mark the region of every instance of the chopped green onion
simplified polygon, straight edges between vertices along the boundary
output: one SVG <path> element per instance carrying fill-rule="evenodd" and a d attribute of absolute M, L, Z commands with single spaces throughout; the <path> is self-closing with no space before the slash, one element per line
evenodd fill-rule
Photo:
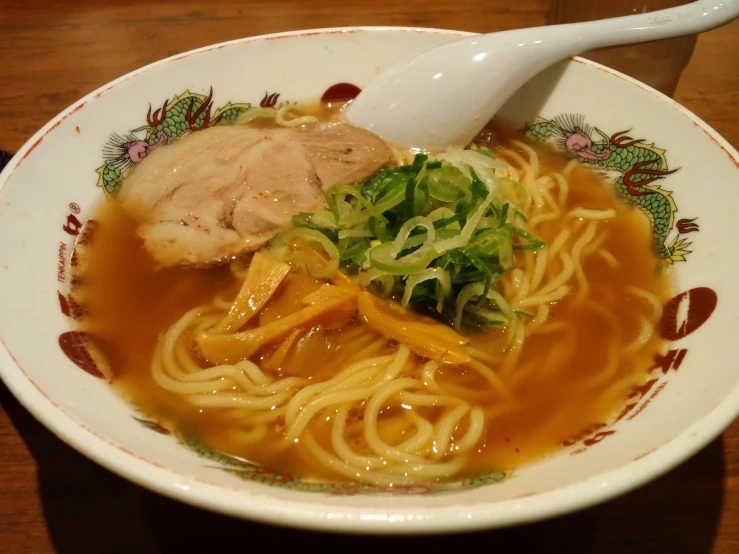
<path fill-rule="evenodd" d="M 426 268 L 439 254 L 432 249 L 420 249 L 400 258 L 396 258 L 393 254 L 393 243 L 383 243 L 369 250 L 369 255 L 372 267 L 379 269 L 393 275 L 403 276 L 416 273 Z"/>
<path fill-rule="evenodd" d="M 432 279 L 438 280 L 440 291 L 437 298 L 437 312 L 441 313 L 444 300 L 451 290 L 451 282 L 449 273 L 438 267 L 426 269 L 409 277 L 406 281 L 404 294 L 401 302 L 404 306 L 408 305 L 412 295 L 413 290 L 415 286 L 424 281 Z"/>
<path fill-rule="evenodd" d="M 273 242 L 283 255 L 291 255 L 285 240 L 300 240 L 325 250 L 329 258 L 328 267 L 307 256 L 297 261 L 308 266 L 314 275 L 327 275 L 338 267 L 375 293 L 392 298 L 457 327 L 483 330 L 490 327 L 513 324 L 521 317 L 534 317 L 527 312 L 513 309 L 497 290 L 499 280 L 514 264 L 514 252 L 518 250 L 538 250 L 545 244 L 526 229 L 527 219 L 523 211 L 531 199 L 523 184 L 504 176 L 508 166 L 488 149 L 470 150 L 452 148 L 431 158 L 419 153 L 410 165 L 385 169 L 364 183 L 354 187 L 346 186 L 331 188 L 326 194 L 327 209 L 311 214 L 299 214 L 293 218 L 295 229 Z"/>
<path fill-rule="evenodd" d="M 484 289 L 484 283 L 476 282 L 467 285 L 463 288 L 462 288 L 457 297 L 456 302 L 456 308 L 454 320 L 454 327 L 461 330 L 462 324 L 462 320 L 467 303 L 471 301 L 472 299 L 481 295 Z"/>
<path fill-rule="evenodd" d="M 358 238 L 371 237 L 373 236 L 372 232 L 368 229 L 358 228 L 353 229 L 344 229 L 338 232 L 338 239 L 351 238 Z"/>
<path fill-rule="evenodd" d="M 327 264 L 322 265 L 313 258 L 306 259 L 299 256 L 293 258 L 293 260 L 306 266 L 310 273 L 316 277 L 321 278 L 331 277 L 338 269 L 340 258 L 339 252 L 337 246 L 323 234 L 317 230 L 304 228 L 296 228 L 282 235 L 278 235 L 273 239 L 272 244 L 279 246 L 283 246 L 295 241 L 299 241 L 314 245 L 316 244 L 322 247 L 328 255 L 329 259 Z"/>

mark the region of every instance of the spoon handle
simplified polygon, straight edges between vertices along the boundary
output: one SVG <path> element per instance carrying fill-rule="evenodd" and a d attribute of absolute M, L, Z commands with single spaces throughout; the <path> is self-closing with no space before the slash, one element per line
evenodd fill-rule
<path fill-rule="evenodd" d="M 684 5 L 658 11 L 609 19 L 555 26 L 565 33 L 571 33 L 573 50 L 572 55 L 578 54 L 591 49 L 663 39 L 684 35 L 701 33 L 718 27 L 739 16 L 739 0 L 699 0 Z"/>

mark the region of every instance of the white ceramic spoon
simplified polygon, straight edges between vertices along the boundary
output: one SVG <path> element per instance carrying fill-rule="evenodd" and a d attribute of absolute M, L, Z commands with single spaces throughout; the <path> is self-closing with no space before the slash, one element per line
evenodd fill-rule
<path fill-rule="evenodd" d="M 388 69 L 370 83 L 347 107 L 346 118 L 353 125 L 370 130 L 392 144 L 428 150 L 469 143 L 517 89 L 541 71 L 559 61 L 595 48 L 635 43 L 703 32 L 728 23 L 739 16 L 739 0 L 700 0 L 682 6 L 649 13 L 589 22 L 523 29 L 479 35 L 455 41 L 427 50 Z"/>

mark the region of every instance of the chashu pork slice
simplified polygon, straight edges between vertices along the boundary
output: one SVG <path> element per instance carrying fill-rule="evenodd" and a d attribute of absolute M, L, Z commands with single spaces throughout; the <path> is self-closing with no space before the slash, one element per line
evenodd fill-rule
<path fill-rule="evenodd" d="M 262 129 L 243 126 L 220 126 L 198 131 L 169 145 L 153 150 L 124 181 L 119 197 L 124 209 L 140 221 L 138 231 L 152 257 L 162 265 L 210 265 L 259 248 L 277 233 L 290 230 L 293 214 L 319 210 L 324 204 L 324 193 L 329 187 L 355 184 L 370 177 L 390 161 L 391 153 L 387 145 L 374 134 L 345 124 L 335 123 L 299 128 Z"/>

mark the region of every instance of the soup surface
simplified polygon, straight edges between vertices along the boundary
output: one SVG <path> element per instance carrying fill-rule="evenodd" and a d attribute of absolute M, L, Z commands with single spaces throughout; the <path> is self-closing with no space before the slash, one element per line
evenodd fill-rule
<path fill-rule="evenodd" d="M 571 293 L 548 306 L 546 321 L 527 339 L 512 367 L 500 354 L 507 347 L 503 332 L 495 329 L 480 333 L 469 330 L 470 345 L 516 396 L 516 408 L 500 409 L 500 398 L 485 391 L 479 374 L 456 366 L 442 366 L 435 378 L 483 408 L 487 416 L 483 437 L 475 446 L 459 476 L 511 469 L 556 451 L 563 442 L 596 423 L 610 421 L 620 409 L 630 388 L 643 383 L 654 357 L 665 345 L 656 332 L 640 342 L 640 334 L 658 307 L 650 302 L 651 295 L 662 303 L 668 298 L 670 282 L 653 251 L 649 223 L 643 214 L 615 197 L 612 187 L 592 170 L 544 147 L 528 144 L 538 154 L 539 174 L 567 174 L 566 210 L 577 220 L 577 209 L 615 210 L 618 215 L 597 222 L 598 249 L 581 258 L 587 287 L 573 277 Z M 309 478 L 342 481 L 348 477 L 314 460 L 298 441 L 287 449 L 281 443 L 283 430 L 276 424 L 257 442 L 241 441 L 231 425 L 233 415 L 191 403 L 156 384 L 150 366 L 160 335 L 188 310 L 217 298 L 233 299 L 242 283 L 228 265 L 204 268 L 157 267 L 136 232 L 137 224 L 113 198 L 101 204 L 94 215 L 95 227 L 79 268 L 81 285 L 75 294 L 87 313 L 81 325 L 103 351 L 113 371 L 115 384 L 129 400 L 173 431 L 194 437 L 216 450 Z M 275 377 L 298 376 L 318 381 L 335 374 L 353 344 L 353 329 L 364 325 L 355 319 L 339 328 L 316 326 L 308 345 L 310 356 L 288 357 L 270 370 Z M 321 281 L 296 270 L 259 316 L 260 323 L 287 315 L 298 307 L 301 298 L 320 287 Z M 524 158 L 529 154 L 516 141 L 521 138 L 497 125 L 487 139 L 493 151 L 502 146 Z M 561 235 L 561 218 L 539 223 L 536 235 L 550 246 Z M 313 436 L 324 445 L 331 437 L 330 413 L 326 423 L 311 422 Z M 532 251 L 516 252 L 516 267 L 534 263 Z M 264 365 L 275 350 L 264 347 L 251 360 Z M 379 414 L 389 417 L 408 406 L 388 403 Z M 440 407 L 419 408 L 430 416 Z M 374 354 L 391 350 L 392 342 Z M 516 158 L 505 158 L 515 166 Z"/>

